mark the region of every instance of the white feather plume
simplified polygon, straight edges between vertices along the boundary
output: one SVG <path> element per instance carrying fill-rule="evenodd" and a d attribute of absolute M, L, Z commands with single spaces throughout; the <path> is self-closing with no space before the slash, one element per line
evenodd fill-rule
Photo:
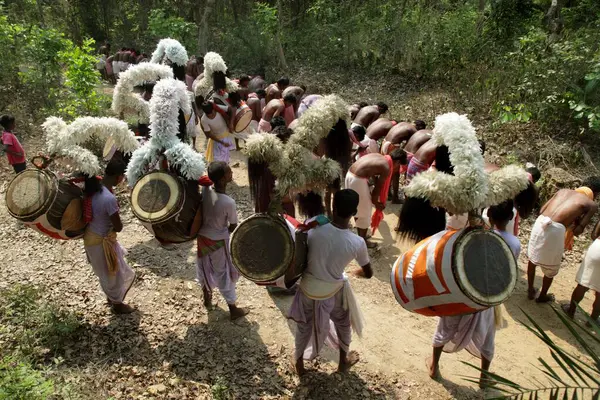
<path fill-rule="evenodd" d="M 165 55 L 171 62 L 177 65 L 181 66 L 185 66 L 189 59 L 185 47 L 178 41 L 174 39 L 169 38 L 165 38 L 160 40 L 155 50 L 152 55 L 151 59 L 151 63 L 162 63 Z"/>

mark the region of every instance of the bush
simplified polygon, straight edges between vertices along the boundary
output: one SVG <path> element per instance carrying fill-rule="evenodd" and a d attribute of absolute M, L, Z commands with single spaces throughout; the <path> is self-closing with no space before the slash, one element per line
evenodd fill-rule
<path fill-rule="evenodd" d="M 0 400 L 45 400 L 54 393 L 54 382 L 46 378 L 42 372 L 34 369 L 29 364 L 12 357 L 4 357 L 0 362 Z"/>

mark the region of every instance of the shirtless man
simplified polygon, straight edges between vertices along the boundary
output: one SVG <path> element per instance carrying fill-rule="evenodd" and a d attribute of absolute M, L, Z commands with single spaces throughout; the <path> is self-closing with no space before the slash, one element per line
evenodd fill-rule
<path fill-rule="evenodd" d="M 356 103 L 349 106 L 348 107 L 348 111 L 350 112 L 351 120 L 354 120 L 356 117 L 359 111 L 364 107 L 368 106 L 368 103 L 364 102 L 359 102 L 361 103 Z"/>
<path fill-rule="evenodd" d="M 263 101 L 267 93 L 262 89 L 258 89 L 255 94 L 250 94 L 246 103 L 252 111 L 253 115 L 253 120 L 258 123 L 262 117 Z"/>
<path fill-rule="evenodd" d="M 378 119 L 369 126 L 363 138 L 360 142 L 361 147 L 366 149 L 366 151 L 361 152 L 360 157 L 370 153 L 380 153 L 379 149 L 378 140 L 386 135 L 389 130 L 393 127 L 396 122 L 383 117 Z M 361 136 L 362 127 L 355 125 L 353 131 L 356 137 Z"/>
<path fill-rule="evenodd" d="M 286 120 L 286 126 L 289 126 L 294 119 L 296 119 L 297 112 L 302 98 L 303 98 L 305 92 L 305 88 L 300 86 L 288 86 L 284 91 L 283 89 L 282 97 L 286 98 L 285 97 L 290 94 L 294 95 L 296 98 L 296 103 L 291 107 L 287 107 L 284 112 L 284 117 Z"/>
<path fill-rule="evenodd" d="M 246 101 L 248 98 L 249 93 L 251 92 L 249 88 L 250 78 L 248 75 L 241 75 L 237 81 L 237 82 L 239 86 L 238 92 L 240 95 L 242 100 Z"/>
<path fill-rule="evenodd" d="M 254 78 L 253 76 L 248 85 L 248 89 L 252 92 L 256 92 L 259 90 L 265 90 L 267 86 L 266 82 L 265 81 L 262 76 L 258 75 L 254 76 Z"/>
<path fill-rule="evenodd" d="M 375 244 L 367 240 L 367 231 L 371 222 L 371 217 L 372 205 L 381 210 L 385 209 L 385 204 L 380 201 L 380 194 L 387 180 L 391 178 L 392 171 L 400 168 L 400 166 L 406 164 L 406 154 L 402 149 L 398 149 L 390 154 L 393 163 L 390 169 L 387 157 L 380 154 L 368 154 L 361 158 L 352 165 L 346 175 L 345 184 L 345 189 L 352 189 L 358 193 L 360 198 L 357 214 L 355 216 L 355 224 L 357 228 L 358 235 L 362 237 L 370 248 L 375 248 Z M 372 191 L 370 190 L 369 183 L 370 178 L 375 178 L 375 185 Z"/>
<path fill-rule="evenodd" d="M 372 105 L 361 108 L 354 119 L 351 127 L 358 125 L 363 127 L 366 129 L 376 120 L 383 114 L 385 114 L 388 110 L 388 106 L 384 103 L 381 102 L 376 105 Z"/>
<path fill-rule="evenodd" d="M 292 106 L 296 103 L 297 100 L 295 96 L 291 94 L 282 99 L 273 99 L 268 102 L 262 113 L 261 119 L 259 123 L 259 132 L 270 132 L 272 128 L 270 122 L 272 118 L 276 116 L 283 115 L 285 108 Z"/>
<path fill-rule="evenodd" d="M 381 150 L 381 154 L 385 155 L 390 154 L 394 149 L 401 148 L 401 144 L 406 141 L 408 146 L 408 142 L 413 135 L 417 132 L 417 127 L 413 124 L 405 122 L 400 122 L 389 130 L 382 143 Z M 393 172 L 391 190 L 393 204 L 400 204 L 401 202 L 399 194 L 400 179 L 400 175 L 406 173 L 405 169 L 400 170 L 394 170 Z"/>
<path fill-rule="evenodd" d="M 283 96 L 283 92 L 289 85 L 289 79 L 285 77 L 281 77 L 277 82 L 272 84 L 267 87 L 266 92 L 266 100 L 267 104 L 273 99 L 281 99 Z"/>
<path fill-rule="evenodd" d="M 410 183 L 413 177 L 419 173 L 423 172 L 430 168 L 431 164 L 435 161 L 437 148 L 438 146 L 436 142 L 428 140 L 422 144 L 410 159 L 408 163 L 406 174 L 406 184 Z M 405 146 L 405 150 L 407 154 L 408 159 L 408 151 Z"/>
<path fill-rule="evenodd" d="M 528 296 L 531 300 L 535 298 L 536 290 L 534 286 L 536 266 L 540 266 L 544 275 L 542 287 L 536 302 L 541 303 L 552 301 L 555 297 L 547 292 L 559 270 L 561 261 L 565 248 L 572 244 L 572 238 L 581 234 L 589 223 L 598 208 L 594 200 L 600 191 L 600 177 L 590 177 L 583 182 L 583 186 L 575 190 L 561 189 L 542 207 L 541 212 L 532 229 L 527 253 L 529 260 L 527 276 L 528 280 Z"/>

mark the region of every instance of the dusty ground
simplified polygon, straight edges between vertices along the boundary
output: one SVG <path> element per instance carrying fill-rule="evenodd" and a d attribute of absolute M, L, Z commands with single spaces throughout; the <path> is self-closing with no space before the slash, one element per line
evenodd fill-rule
<path fill-rule="evenodd" d="M 165 399 L 209 398 L 221 388 L 235 398 L 245 399 L 262 398 L 315 399 L 327 398 L 470 399 L 482 398 L 484 393 L 465 381 L 463 376 L 475 376 L 476 372 L 460 362 L 478 362 L 467 353 L 444 355 L 442 359 L 443 380 L 436 383 L 427 377 L 424 361 L 431 351 L 431 339 L 437 320 L 405 312 L 396 302 L 391 291 L 388 277 L 393 261 L 401 254 L 393 235 L 398 206 L 389 205 L 377 239 L 382 249 L 371 253 L 375 274 L 372 280 L 352 280 L 367 321 L 366 333 L 362 339 L 355 338 L 352 347 L 361 354 L 362 361 L 347 375 L 335 374 L 335 354 L 329 350 L 315 363 L 309 376 L 302 382 L 292 374 L 289 365 L 293 344 L 293 325 L 284 318 L 292 297 L 270 295 L 265 289 L 241 278 L 238 286 L 240 303 L 252 310 L 248 317 L 236 323 L 230 322 L 222 298 L 218 309 L 207 314 L 201 303 L 201 292 L 194 281 L 195 248 L 190 242 L 170 251 L 161 248 L 132 215 L 125 200 L 122 210 L 126 227 L 119 239 L 129 252 L 127 259 L 139 276 L 128 298 L 140 310 L 131 316 L 113 316 L 106 306 L 96 278 L 87 264 L 81 241 L 57 242 L 21 226 L 7 214 L 3 195 L 0 210 L 0 255 L 4 260 L 0 273 L 0 288 L 20 282 L 43 286 L 49 299 L 80 315 L 85 324 L 77 340 L 65 349 L 60 373 L 90 398 Z M 506 303 L 510 325 L 496 334 L 496 354 L 491 370 L 525 384 L 536 378 L 542 378 L 537 358 L 550 359 L 548 349 L 515 320 L 523 318 L 520 308 L 534 316 L 557 342 L 580 354 L 570 335 L 547 305 L 538 305 L 525 299 L 525 261 L 522 257 L 519 283 L 511 299 Z M 233 156 L 234 183 L 230 189 L 242 218 L 251 215 L 244 156 L 236 152 Z M 564 267 L 556 280 L 553 291 L 562 302 L 570 297 L 581 253 L 581 245 L 576 252 L 567 255 Z M 3 162 L 3 193 L 11 173 Z M 25 141 L 26 149 L 37 149 L 39 141 Z M 525 246 L 529 231 L 525 228 L 520 236 Z M 587 298 L 582 305 L 588 309 L 592 303 Z"/>

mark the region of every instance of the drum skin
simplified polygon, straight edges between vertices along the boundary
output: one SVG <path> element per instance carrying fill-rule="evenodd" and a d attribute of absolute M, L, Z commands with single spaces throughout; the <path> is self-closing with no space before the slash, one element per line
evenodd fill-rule
<path fill-rule="evenodd" d="M 391 284 L 395 297 L 402 307 L 409 311 L 428 316 L 447 316 L 474 313 L 502 303 L 508 299 L 515 287 L 517 275 L 517 263 L 512 252 L 506 243 L 500 236 L 489 230 L 467 228 L 462 230 L 442 231 L 418 243 L 398 258 L 391 271 Z"/>
<path fill-rule="evenodd" d="M 262 285 L 271 285 L 285 276 L 285 282 L 293 282 L 304 272 L 306 256 L 306 241 L 305 236 L 299 237 L 300 241 L 296 243 L 283 217 L 276 215 L 275 216 L 265 213 L 258 213 L 241 222 L 231 236 L 230 247 L 232 262 L 241 275 L 252 281 Z M 299 257 L 295 257 L 297 250 Z"/>
<path fill-rule="evenodd" d="M 197 211 L 201 205 L 201 196 L 199 192 L 197 182 L 187 181 L 177 175 L 163 171 L 154 171 L 145 175 L 134 185 L 131 196 L 132 211 L 146 229 L 156 237 L 161 243 L 182 243 L 196 238 L 190 236 L 190 230 Z"/>
<path fill-rule="evenodd" d="M 83 194 L 80 188 L 64 179 L 59 180 L 53 172 L 47 170 L 27 169 L 10 181 L 5 197 L 8 210 L 11 215 L 29 227 L 51 238 L 63 240 L 82 238 L 85 227 L 82 212 Z"/>
<path fill-rule="evenodd" d="M 234 125 L 234 129 L 237 134 L 245 130 L 250 124 L 252 120 L 252 111 L 248 106 L 244 104 L 244 106 L 240 107 L 237 112 L 235 118 Z"/>

